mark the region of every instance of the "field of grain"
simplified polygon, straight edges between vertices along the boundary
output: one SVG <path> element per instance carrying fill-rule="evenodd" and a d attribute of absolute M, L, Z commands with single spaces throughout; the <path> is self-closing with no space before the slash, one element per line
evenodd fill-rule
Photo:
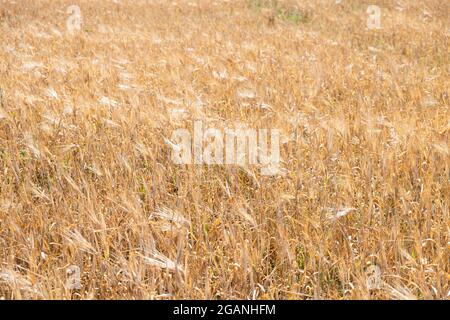
<path fill-rule="evenodd" d="M 450 2 L 439 0 L 291 0 L 95 0 L 0 0 L 0 299 L 448 299 L 450 294 L 450 158 L 449 69 Z M 278 128 L 282 133 L 279 174 L 262 175 L 258 165 L 177 165 L 171 159 L 170 135 L 178 128 L 192 129 L 193 121 L 202 120 L 205 126 L 221 128 L 239 123 L 255 128 Z M 370 27 L 371 6 L 380 8 L 379 28 Z"/>

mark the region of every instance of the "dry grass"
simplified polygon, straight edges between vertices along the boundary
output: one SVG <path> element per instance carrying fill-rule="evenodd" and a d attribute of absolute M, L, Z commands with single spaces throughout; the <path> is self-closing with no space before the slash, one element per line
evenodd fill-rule
<path fill-rule="evenodd" d="M 0 1 L 0 86 L 2 94 L 0 110 L 0 299 L 212 298 L 263 299 L 364 299 L 397 298 L 446 299 L 449 294 L 449 195 L 449 2 L 440 0 L 367 1 L 363 0 L 271 1 L 144 0 Z M 174 165 L 170 160 L 170 149 L 164 142 L 177 127 L 191 128 L 194 118 L 216 127 L 241 122 L 256 128 L 279 128 L 292 139 L 284 142 L 281 152 L 285 177 L 262 177 L 256 167 Z M 66 32 L 67 7 L 75 2 L 82 8 L 83 24 L 81 32 L 71 36 Z M 382 7 L 382 30 L 366 29 L 368 3 Z M 368 289 L 366 270 L 372 264 L 381 269 L 381 284 L 378 289 Z M 81 270 L 81 288 L 69 289 L 67 275 L 76 267 Z M 239 96 L 240 89 L 255 95 L 251 100 Z"/>

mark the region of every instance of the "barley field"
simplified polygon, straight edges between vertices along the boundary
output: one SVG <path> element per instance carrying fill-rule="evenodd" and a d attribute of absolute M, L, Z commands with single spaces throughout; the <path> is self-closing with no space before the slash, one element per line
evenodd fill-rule
<path fill-rule="evenodd" d="M 448 299 L 450 295 L 450 163 L 449 64 L 450 2 L 441 0 L 283 0 L 50 0 L 0 0 L 0 299 Z M 271 175 L 262 174 L 261 165 L 206 164 L 176 164 L 171 157 L 174 131 L 180 128 L 192 131 L 194 121 L 201 121 L 204 127 L 221 129 L 241 124 L 254 128 L 280 130 L 280 164 Z"/>

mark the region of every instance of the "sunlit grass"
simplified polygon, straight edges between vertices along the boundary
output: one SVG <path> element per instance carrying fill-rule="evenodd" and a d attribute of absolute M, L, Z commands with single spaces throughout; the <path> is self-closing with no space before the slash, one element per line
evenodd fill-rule
<path fill-rule="evenodd" d="M 450 277 L 449 258 L 449 139 L 448 18 L 441 13 L 450 9 L 444 0 L 402 0 L 402 7 L 391 1 L 375 1 L 382 9 L 381 30 L 367 29 L 367 4 L 363 1 L 214 1 L 44 1 L 5 1 L 0 1 L 0 237 L 0 299 L 151 299 L 174 298 L 209 299 L 384 299 L 397 298 L 448 299 Z M 283 134 L 281 153 L 284 176 L 261 176 L 259 167 L 176 165 L 170 159 L 171 149 L 166 142 L 176 128 L 191 128 L 194 120 L 201 120 L 209 127 L 225 128 L 242 122 L 253 128 L 279 128 Z M 83 21 L 80 33 L 67 34 L 67 6 L 80 5 Z M 370 289 L 366 272 L 371 265 L 381 270 L 380 286 Z M 68 286 L 79 267 L 81 288 Z"/>

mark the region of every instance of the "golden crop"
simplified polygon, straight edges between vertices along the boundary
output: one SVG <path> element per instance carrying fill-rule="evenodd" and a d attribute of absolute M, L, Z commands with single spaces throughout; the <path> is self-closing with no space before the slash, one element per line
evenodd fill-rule
<path fill-rule="evenodd" d="M 449 297 L 450 200 L 449 31 L 449 2 L 440 0 L 318 0 L 314 1 L 222 0 L 73 0 L 0 1 L 0 299 L 445 299 Z M 281 153 L 283 175 L 261 176 L 258 166 L 214 165 L 175 165 L 167 141 L 176 128 L 190 128 L 198 118 L 211 127 L 223 128 L 240 122 L 255 128 L 279 128 L 283 134 Z M 381 7 L 381 29 L 367 28 L 368 5 Z M 81 29 L 69 33 L 68 24 L 75 14 L 70 5 L 80 6 Z"/>

